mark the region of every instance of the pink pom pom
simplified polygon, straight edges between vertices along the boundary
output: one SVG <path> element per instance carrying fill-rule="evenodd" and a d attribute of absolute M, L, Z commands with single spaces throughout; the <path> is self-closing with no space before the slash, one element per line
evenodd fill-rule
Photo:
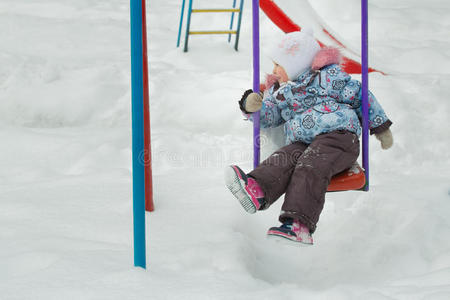
<path fill-rule="evenodd" d="M 327 65 L 332 64 L 339 64 L 341 60 L 341 56 L 340 51 L 336 48 L 328 47 L 320 50 L 314 59 L 311 68 L 314 70 L 318 70 Z"/>

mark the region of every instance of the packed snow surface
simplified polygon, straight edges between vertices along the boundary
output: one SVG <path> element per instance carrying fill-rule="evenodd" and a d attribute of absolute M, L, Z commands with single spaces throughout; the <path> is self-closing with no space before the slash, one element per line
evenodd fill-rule
<path fill-rule="evenodd" d="M 1 0 L 0 8 L 0 299 L 360 299 L 450 299 L 450 85 L 450 2 L 443 0 L 369 1 L 370 61 L 389 75 L 370 74 L 370 87 L 393 122 L 394 148 L 383 152 L 376 138 L 371 138 L 370 192 L 329 193 L 314 237 L 315 245 L 307 249 L 275 243 L 265 238 L 266 229 L 276 225 L 282 199 L 267 211 L 247 215 L 223 184 L 223 169 L 230 164 L 238 164 L 248 172 L 252 165 L 252 125 L 242 119 L 237 103 L 244 91 L 252 86 L 251 1 L 245 3 L 239 51 L 235 51 L 225 36 L 191 36 L 188 54 L 175 47 L 182 0 L 147 0 L 148 17 L 154 197 L 156 211 L 146 214 L 147 270 L 133 267 L 132 231 L 129 2 L 124 0 Z M 315 0 L 310 3 L 323 20 L 356 52 L 360 46 L 359 0 Z M 273 69 L 266 52 L 280 31 L 261 12 L 261 77 Z M 192 29 L 226 29 L 229 25 L 229 14 L 195 14 L 192 20 Z M 228 7 L 232 1 L 194 1 L 195 7 Z M 263 136 L 264 156 L 274 150 L 270 141 Z"/>

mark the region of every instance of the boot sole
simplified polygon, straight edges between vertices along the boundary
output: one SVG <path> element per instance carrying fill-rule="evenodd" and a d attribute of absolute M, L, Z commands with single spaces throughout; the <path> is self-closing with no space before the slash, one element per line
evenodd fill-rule
<path fill-rule="evenodd" d="M 226 185 L 233 195 L 238 199 L 244 210 L 253 215 L 256 211 L 256 208 L 252 200 L 248 195 L 245 190 L 245 181 L 240 177 L 232 166 L 231 166 L 225 170 L 225 179 Z"/>
<path fill-rule="evenodd" d="M 282 243 L 283 244 L 294 246 L 308 247 L 313 245 L 314 244 L 306 243 L 302 242 L 295 239 L 292 239 L 286 236 L 277 234 L 267 234 L 266 237 L 269 240 L 271 240 Z"/>

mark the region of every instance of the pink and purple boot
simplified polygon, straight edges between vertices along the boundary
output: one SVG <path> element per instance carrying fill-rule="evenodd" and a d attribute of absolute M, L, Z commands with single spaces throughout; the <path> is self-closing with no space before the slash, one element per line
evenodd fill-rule
<path fill-rule="evenodd" d="M 296 220 L 288 220 L 278 227 L 273 227 L 269 229 L 267 233 L 268 237 L 273 238 L 279 238 L 282 240 L 288 240 L 306 245 L 313 245 L 313 240 L 309 230 L 307 227 Z"/>
<path fill-rule="evenodd" d="M 265 203 L 264 194 L 261 188 L 255 179 L 246 175 L 238 166 L 234 165 L 228 167 L 225 173 L 225 178 L 226 184 L 228 188 L 239 201 L 245 210 L 249 213 L 254 213 L 258 210 L 264 209 Z"/>

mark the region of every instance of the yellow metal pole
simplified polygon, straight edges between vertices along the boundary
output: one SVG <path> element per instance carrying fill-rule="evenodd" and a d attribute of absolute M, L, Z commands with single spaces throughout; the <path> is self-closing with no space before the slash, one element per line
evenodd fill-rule
<path fill-rule="evenodd" d="M 238 32 L 236 31 L 231 31 L 228 30 L 224 31 L 191 31 L 190 30 L 189 35 L 200 35 L 217 34 L 235 34 Z"/>
<path fill-rule="evenodd" d="M 196 13 L 213 12 L 238 12 L 241 10 L 237 9 L 192 9 L 192 13 Z"/>

